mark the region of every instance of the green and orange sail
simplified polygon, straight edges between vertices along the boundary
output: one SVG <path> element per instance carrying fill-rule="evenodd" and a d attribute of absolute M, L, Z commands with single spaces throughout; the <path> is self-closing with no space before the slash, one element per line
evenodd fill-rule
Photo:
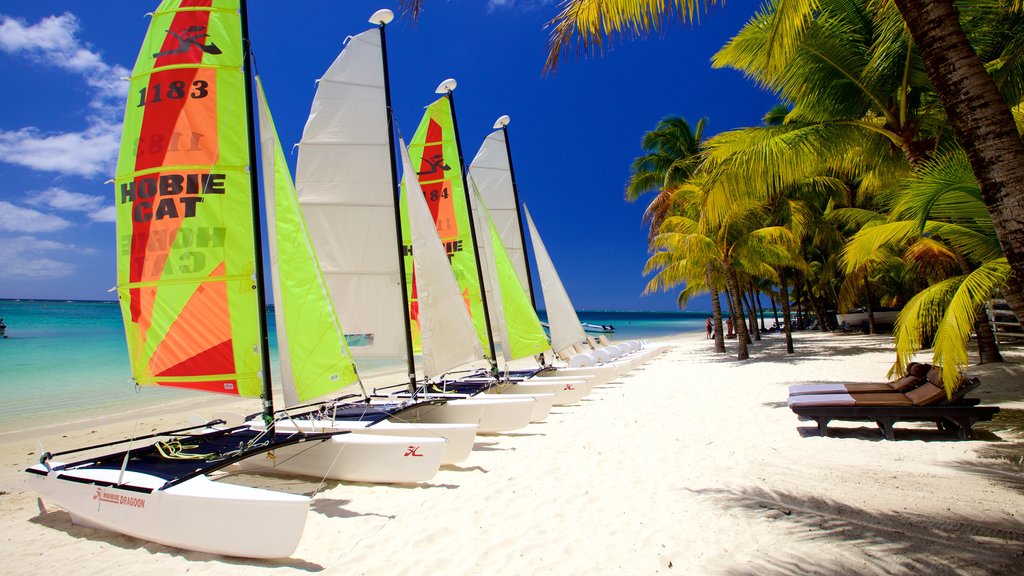
<path fill-rule="evenodd" d="M 489 349 L 482 291 L 480 286 L 470 224 L 470 212 L 465 200 L 465 189 L 450 103 L 445 96 L 429 105 L 408 147 L 413 166 L 418 168 L 416 175 L 437 228 L 438 234 L 449 257 L 453 272 L 467 305 L 480 341 L 485 350 Z M 410 312 L 415 350 L 420 351 L 417 290 L 413 273 L 412 254 L 406 250 L 406 263 L 407 279 L 410 287 Z M 403 201 L 402 210 L 402 230 L 403 246 L 411 246 L 407 212 Z"/>
<path fill-rule="evenodd" d="M 250 182 L 241 25 L 238 0 L 167 0 L 152 15 L 151 24 L 131 76 L 115 184 L 118 255 L 118 288 L 134 378 L 138 384 L 180 387 L 254 397 L 261 394 L 259 315 Z"/>

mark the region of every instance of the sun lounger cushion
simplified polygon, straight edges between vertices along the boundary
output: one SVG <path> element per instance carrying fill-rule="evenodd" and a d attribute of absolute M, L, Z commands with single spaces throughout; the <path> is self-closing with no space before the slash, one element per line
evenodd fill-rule
<path fill-rule="evenodd" d="M 852 383 L 848 384 L 838 383 L 828 383 L 799 385 L 789 386 L 789 396 L 814 394 L 847 393 L 899 392 L 906 392 L 925 384 L 926 380 L 912 375 L 908 375 L 895 381 L 882 383 Z"/>

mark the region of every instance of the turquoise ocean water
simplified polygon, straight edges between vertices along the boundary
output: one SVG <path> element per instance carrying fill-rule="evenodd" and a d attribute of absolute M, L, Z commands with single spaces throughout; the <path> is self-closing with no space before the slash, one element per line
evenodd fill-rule
<path fill-rule="evenodd" d="M 196 397 L 195 392 L 153 387 L 138 391 L 132 382 L 120 310 L 116 302 L 32 301 L 0 300 L 0 316 L 8 326 L 6 337 L 0 343 L 0 433 L 88 419 L 100 414 L 115 414 L 172 403 L 183 404 Z M 580 320 L 585 323 L 615 325 L 613 340 L 652 338 L 703 329 L 706 314 L 694 313 L 609 312 L 580 312 Z M 360 372 L 365 375 L 388 370 L 401 370 L 402 362 L 378 362 L 370 364 L 360 363 Z M 273 318 L 271 314 L 271 350 L 275 352 Z M 273 371 L 278 371 L 275 359 Z"/>

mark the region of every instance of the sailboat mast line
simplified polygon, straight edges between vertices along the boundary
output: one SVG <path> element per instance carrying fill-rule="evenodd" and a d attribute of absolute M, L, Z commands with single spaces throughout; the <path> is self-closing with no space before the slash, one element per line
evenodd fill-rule
<path fill-rule="evenodd" d="M 492 373 L 497 374 L 497 363 L 495 346 L 486 294 L 484 292 L 484 282 L 478 242 L 474 218 L 471 213 L 469 218 L 470 232 L 472 240 L 479 286 L 480 288 L 485 327 L 488 340 L 489 357 Z M 450 105 L 460 171 L 462 178 L 466 207 L 472 206 L 467 177 L 458 127 L 453 92 L 449 89 L 446 95 Z"/>
<path fill-rule="evenodd" d="M 394 118 L 391 95 L 386 36 L 386 22 L 381 22 L 378 27 L 380 35 L 385 98 L 390 170 L 393 192 L 393 210 L 395 229 L 395 234 L 401 289 L 408 379 L 408 387 L 415 400 L 416 386 L 415 360 L 413 349 L 409 294 L 406 280 L 406 273 L 404 249 L 401 236 L 400 191 L 397 169 L 397 159 L 395 154 L 394 125 Z"/>
<path fill-rule="evenodd" d="M 529 294 L 531 303 L 535 311 L 537 309 L 532 277 L 530 270 L 529 259 L 527 255 L 526 243 L 517 184 L 512 159 L 511 149 L 508 135 L 507 124 L 502 126 L 502 131 L 504 136 L 505 146 L 514 199 L 523 255 L 526 271 Z"/>
<path fill-rule="evenodd" d="M 256 161 L 257 157 L 255 139 L 256 132 L 251 63 L 251 46 L 247 18 L 247 0 L 240 0 L 239 9 L 243 54 L 243 74 L 245 87 L 247 124 L 249 136 L 248 141 L 249 172 L 253 211 L 253 234 L 256 254 L 254 276 L 253 280 L 257 298 L 259 333 L 263 390 L 261 397 L 263 410 L 263 418 L 268 430 L 273 432 L 274 414 L 269 343 L 269 332 L 267 322 L 263 261 L 262 236 L 259 206 L 260 202 Z"/>

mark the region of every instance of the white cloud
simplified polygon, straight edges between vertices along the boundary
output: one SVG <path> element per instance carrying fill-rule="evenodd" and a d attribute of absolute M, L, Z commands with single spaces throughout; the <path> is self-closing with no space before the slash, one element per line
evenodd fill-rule
<path fill-rule="evenodd" d="M 91 254 L 96 250 L 87 249 L 83 250 L 73 245 L 46 240 L 41 240 L 31 236 L 7 237 L 0 237 L 0 266 L 6 278 L 19 279 L 55 279 L 69 276 L 76 271 L 77 266 L 73 263 L 61 262 L 50 257 L 49 253 L 57 252 L 64 253 L 69 252 Z"/>
<path fill-rule="evenodd" d="M 45 133 L 31 126 L 15 130 L 0 131 L 0 160 L 38 170 L 87 177 L 113 173 L 121 135 L 120 116 L 127 92 L 127 82 L 121 79 L 130 73 L 124 66 L 107 64 L 102 56 L 78 38 L 79 21 L 72 13 L 66 13 L 59 16 L 50 16 L 32 24 L 0 14 L 0 52 L 20 56 L 32 62 L 60 69 L 81 76 L 94 95 L 89 104 L 94 113 L 86 118 L 87 128 L 80 132 Z"/>
<path fill-rule="evenodd" d="M 102 57 L 76 37 L 80 29 L 78 20 L 71 12 L 58 16 L 49 16 L 32 25 L 8 16 L 0 16 L 0 50 L 9 54 L 21 54 L 34 61 L 81 75 L 89 86 L 96 89 L 98 99 L 112 99 L 123 104 L 128 84 L 119 79 L 128 75 L 129 71 L 124 66 L 107 64 Z"/>
<path fill-rule="evenodd" d="M 59 210 L 95 213 L 104 207 L 108 202 L 107 197 L 67 191 L 59 188 L 51 188 L 41 192 L 33 192 L 27 203 L 33 206 L 45 206 Z"/>
<path fill-rule="evenodd" d="M 90 217 L 95 222 L 116 222 L 116 205 L 111 204 L 91 214 Z"/>
<path fill-rule="evenodd" d="M 0 160 L 38 170 L 85 177 L 113 174 L 120 143 L 121 129 L 120 125 L 98 122 L 80 132 L 45 134 L 33 126 L 18 130 L 0 132 Z"/>
<path fill-rule="evenodd" d="M 44 213 L 33 209 L 20 207 L 5 201 L 0 201 L 0 231 L 31 233 L 48 232 L 54 232 L 68 228 L 73 223 L 58 216 Z"/>

